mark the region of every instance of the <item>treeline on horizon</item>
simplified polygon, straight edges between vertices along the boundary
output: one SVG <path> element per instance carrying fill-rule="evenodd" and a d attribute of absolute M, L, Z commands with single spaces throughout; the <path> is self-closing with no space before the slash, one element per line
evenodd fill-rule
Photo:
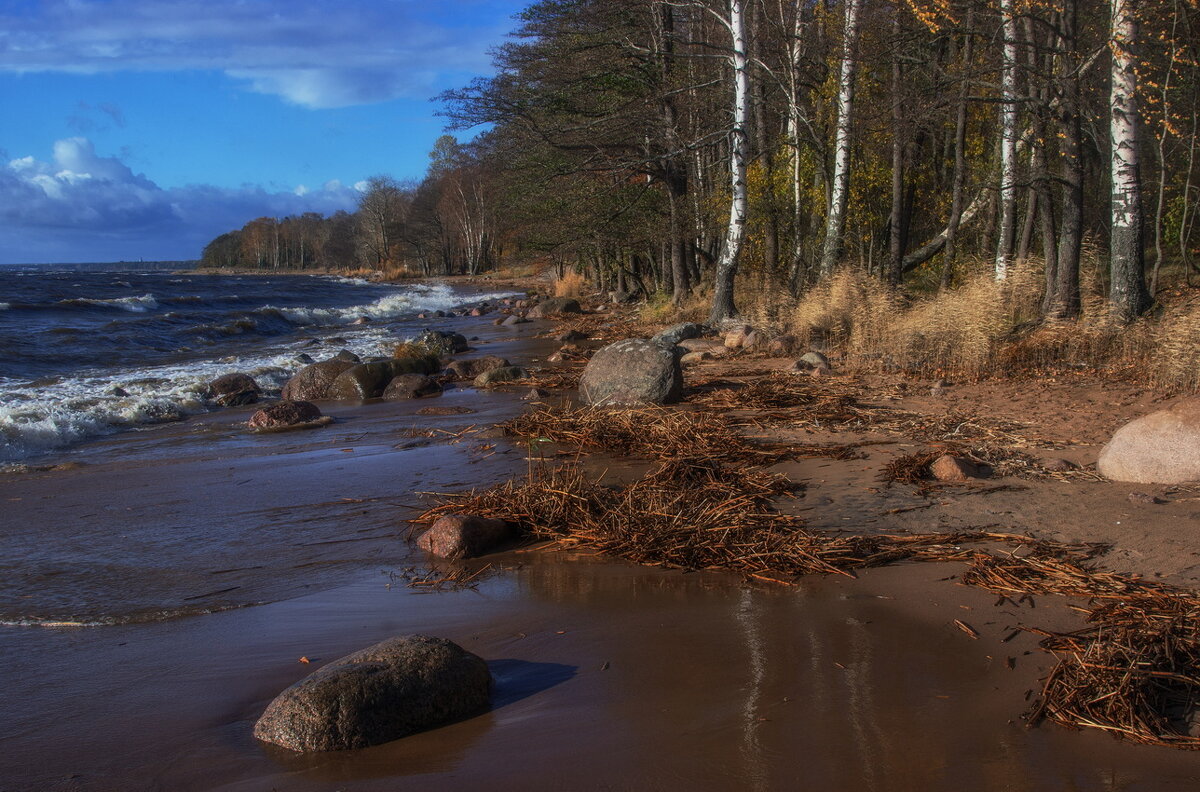
<path fill-rule="evenodd" d="M 695 292 L 711 295 L 713 321 L 734 315 L 743 285 L 799 298 L 847 269 L 909 291 L 932 291 L 986 270 L 1001 282 L 1020 266 L 1040 268 L 1045 315 L 1067 318 L 1082 311 L 1081 271 L 1117 320 L 1128 321 L 1148 310 L 1165 272 L 1189 276 L 1196 267 L 1200 182 L 1200 11 L 1195 0 L 825 0 L 542 0 L 524 10 L 512 40 L 494 51 L 497 74 L 440 97 L 452 131 L 485 128 L 470 144 L 441 137 L 424 180 L 404 185 L 384 176 L 371 180 L 355 212 L 256 220 L 209 243 L 202 262 L 211 267 L 364 269 L 419 276 L 480 272 L 533 259 L 576 268 L 600 288 L 618 283 L 683 303 Z"/>

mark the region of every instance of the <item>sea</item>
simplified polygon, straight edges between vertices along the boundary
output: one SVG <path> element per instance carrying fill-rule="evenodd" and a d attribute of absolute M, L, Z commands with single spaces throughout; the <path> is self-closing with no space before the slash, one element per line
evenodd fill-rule
<path fill-rule="evenodd" d="M 337 276 L 218 275 L 174 270 L 84 270 L 50 266 L 0 266 L 0 465 L 32 461 L 97 436 L 170 422 L 216 408 L 203 396 L 206 383 L 227 372 L 250 373 L 266 391 L 278 390 L 316 349 L 339 343 L 364 358 L 388 354 L 396 343 L 414 335 L 416 313 L 448 310 L 468 300 L 486 300 L 499 294 L 470 293 L 440 284 L 395 285 Z"/>

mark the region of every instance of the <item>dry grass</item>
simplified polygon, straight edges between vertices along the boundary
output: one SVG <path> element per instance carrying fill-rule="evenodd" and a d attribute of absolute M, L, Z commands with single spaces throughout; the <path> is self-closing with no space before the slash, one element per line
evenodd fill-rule
<path fill-rule="evenodd" d="M 552 285 L 554 296 L 559 297 L 566 297 L 577 298 L 582 296 L 587 287 L 585 276 L 581 273 L 572 270 L 564 273 L 561 277 L 555 278 Z"/>
<path fill-rule="evenodd" d="M 1109 319 L 1096 254 L 1092 252 L 1082 274 L 1083 312 L 1078 319 L 1057 322 L 1041 320 L 1041 303 L 1044 286 L 1041 262 L 1031 261 L 1011 271 L 1007 281 L 996 282 L 986 261 L 976 261 L 956 288 L 906 300 L 860 270 L 846 269 L 812 289 L 797 301 L 775 290 L 753 289 L 744 293 L 744 314 L 769 331 L 794 334 L 803 343 L 839 356 L 843 367 L 862 370 L 905 371 L 930 378 L 947 375 L 975 378 L 1052 370 L 1092 370 L 1177 393 L 1200 391 L 1200 296 L 1186 290 L 1160 293 L 1160 309 L 1129 326 L 1116 325 Z"/>

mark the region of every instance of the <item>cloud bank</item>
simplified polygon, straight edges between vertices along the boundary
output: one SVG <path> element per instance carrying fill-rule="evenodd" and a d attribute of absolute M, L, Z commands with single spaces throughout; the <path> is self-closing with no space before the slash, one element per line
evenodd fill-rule
<path fill-rule="evenodd" d="M 87 137 L 72 137 L 55 142 L 52 163 L 28 157 L 15 158 L 0 166 L 0 263 L 130 260 L 180 260 L 197 258 L 205 244 L 219 234 L 238 227 L 259 216 L 283 216 L 312 211 L 326 214 L 355 208 L 359 191 L 334 181 L 314 189 L 302 184 L 287 192 L 269 192 L 260 187 L 224 188 L 202 185 L 163 189 L 143 175 L 135 173 L 117 157 L 100 157 Z"/>
<path fill-rule="evenodd" d="M 249 90 L 280 96 L 295 104 L 311 108 L 329 108 L 373 103 L 399 98 L 424 98 L 443 81 L 488 70 L 487 47 L 500 41 L 507 27 L 471 24 L 474 10 L 496 7 L 496 0 L 457 0 L 441 21 L 429 20 L 428 3 L 417 0 L 292 0 L 205 0 L 45 0 L 35 2 L 0 3 L 0 70 L 12 72 L 76 72 L 218 70 L 244 83 Z M 479 16 L 495 19 L 494 13 Z"/>

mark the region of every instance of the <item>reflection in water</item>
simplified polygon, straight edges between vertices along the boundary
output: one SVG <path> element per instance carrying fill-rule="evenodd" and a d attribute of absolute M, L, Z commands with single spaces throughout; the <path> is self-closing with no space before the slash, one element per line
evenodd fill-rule
<path fill-rule="evenodd" d="M 744 779 L 748 788 L 759 790 L 767 789 L 769 779 L 762 747 L 759 740 L 759 731 L 762 724 L 760 709 L 766 672 L 766 654 L 763 644 L 763 636 L 758 622 L 759 608 L 755 592 L 747 588 L 740 592 L 735 618 L 742 631 L 744 642 L 749 654 L 749 677 L 745 702 L 742 711 L 742 731 L 743 735 L 741 752 L 746 768 Z"/>

